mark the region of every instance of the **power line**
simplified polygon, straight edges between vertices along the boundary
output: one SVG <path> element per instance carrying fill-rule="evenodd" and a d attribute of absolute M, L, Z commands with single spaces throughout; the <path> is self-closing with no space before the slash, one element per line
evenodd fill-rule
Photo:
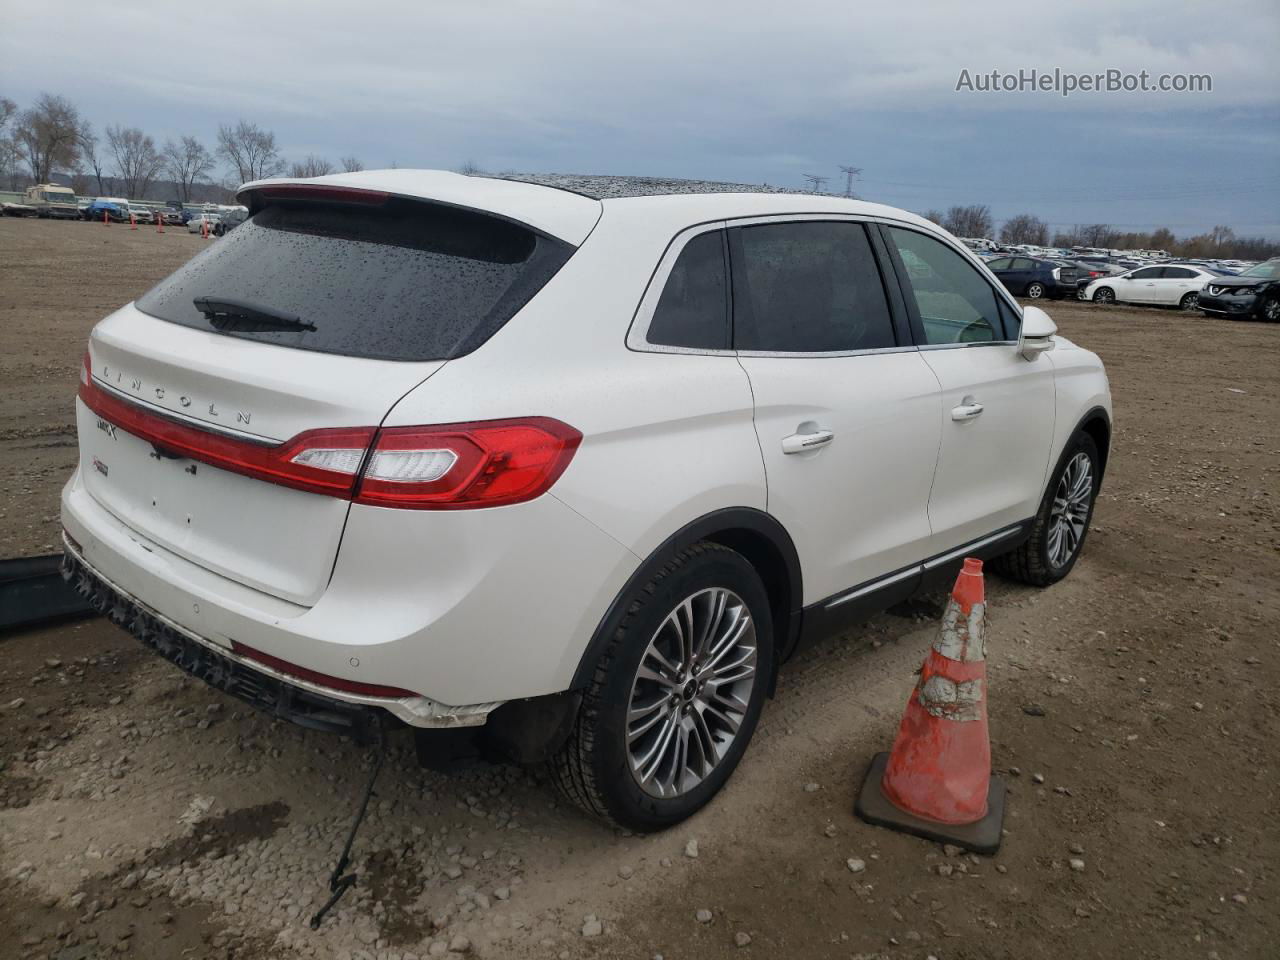
<path fill-rule="evenodd" d="M 853 198 L 852 183 L 855 178 L 860 178 L 862 168 L 852 166 L 840 165 L 839 169 L 846 174 L 846 186 L 845 197 L 849 198 Z"/>
<path fill-rule="evenodd" d="M 814 191 L 820 193 L 825 192 L 821 189 L 830 178 L 825 176 L 811 175 L 801 175 L 808 182 Z"/>

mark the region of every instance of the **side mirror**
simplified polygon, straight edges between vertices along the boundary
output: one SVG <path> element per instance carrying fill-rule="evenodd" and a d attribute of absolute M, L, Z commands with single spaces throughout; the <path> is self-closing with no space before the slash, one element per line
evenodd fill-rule
<path fill-rule="evenodd" d="M 1034 361 L 1039 354 L 1053 349 L 1055 345 L 1053 338 L 1057 331 L 1057 327 L 1046 312 L 1036 306 L 1027 306 L 1023 308 L 1022 321 L 1018 343 L 1018 354 L 1029 361 Z"/>

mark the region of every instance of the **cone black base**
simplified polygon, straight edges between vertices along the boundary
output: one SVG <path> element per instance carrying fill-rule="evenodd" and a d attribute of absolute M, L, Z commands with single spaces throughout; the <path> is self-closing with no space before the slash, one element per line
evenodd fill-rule
<path fill-rule="evenodd" d="M 987 815 L 981 820 L 970 824 L 952 825 L 917 817 L 901 809 L 886 797 L 880 786 L 889 754 L 882 752 L 875 755 L 868 769 L 854 807 L 855 814 L 867 823 L 892 829 L 942 843 L 950 843 L 979 854 L 990 855 L 996 853 L 1001 843 L 1005 796 L 1005 786 L 1002 779 L 994 775 L 990 778 Z"/>

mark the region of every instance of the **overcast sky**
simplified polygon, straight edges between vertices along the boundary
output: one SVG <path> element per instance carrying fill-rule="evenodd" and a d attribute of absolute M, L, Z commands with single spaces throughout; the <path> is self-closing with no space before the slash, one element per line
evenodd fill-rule
<path fill-rule="evenodd" d="M 467 161 L 492 170 L 680 176 L 804 187 L 803 174 L 831 175 L 827 189 L 843 188 L 838 164 L 861 166 L 860 196 L 918 211 L 969 203 L 988 203 L 998 220 L 1027 210 L 1057 226 L 1104 221 L 1125 229 L 1167 225 L 1181 236 L 1225 223 L 1241 234 L 1280 237 L 1280 5 L 1275 0 L 1205 3 L 1165 0 L 1125 3 L 1085 0 L 1007 3 L 901 2 L 871 5 L 815 0 L 804 4 L 667 2 L 577 3 L 480 0 L 446 5 L 429 2 L 152 2 L 117 0 L 107 4 L 45 0 L 37 4 L 6 4 L 0 32 L 0 93 L 24 106 L 43 90 L 68 96 L 99 129 L 113 123 L 140 126 L 158 140 L 191 133 L 212 144 L 218 123 L 245 117 L 275 131 L 285 157 L 358 155 L 366 166 L 457 167 Z M 957 93 L 959 75 L 1040 70 L 1211 74 L 1211 93 Z"/>

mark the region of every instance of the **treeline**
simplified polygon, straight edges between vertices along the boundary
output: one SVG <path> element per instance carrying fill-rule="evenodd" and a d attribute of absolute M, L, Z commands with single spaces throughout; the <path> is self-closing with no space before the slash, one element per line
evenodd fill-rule
<path fill-rule="evenodd" d="M 1066 248 L 1078 246 L 1127 250 L 1163 250 L 1176 257 L 1215 259 L 1263 260 L 1280 255 L 1280 242 L 1257 237 L 1238 237 L 1229 226 L 1216 226 L 1207 233 L 1179 239 L 1168 228 L 1159 228 L 1151 232 L 1123 232 L 1107 224 L 1081 224 L 1068 229 L 1051 232 L 1048 223 L 1030 213 L 1019 214 L 1002 222 L 997 239 L 990 208 L 986 205 L 951 206 L 946 213 L 934 209 L 922 215 L 957 236 L 996 239 L 1005 244 L 1025 244 Z"/>
<path fill-rule="evenodd" d="M 243 182 L 284 174 L 301 177 L 320 176 L 339 169 L 349 172 L 364 169 L 356 156 L 343 157 L 337 165 L 314 155 L 288 162 L 282 155 L 274 133 L 246 120 L 220 125 L 211 146 L 194 135 L 184 135 L 160 144 L 140 128 L 115 124 L 104 127 L 100 134 L 66 97 L 45 93 L 23 110 L 11 99 L 0 97 L 0 187 L 18 191 L 31 184 L 49 182 L 57 174 L 70 174 L 72 187 L 78 195 L 124 195 L 132 199 L 178 199 L 184 202 L 227 198 Z"/>

